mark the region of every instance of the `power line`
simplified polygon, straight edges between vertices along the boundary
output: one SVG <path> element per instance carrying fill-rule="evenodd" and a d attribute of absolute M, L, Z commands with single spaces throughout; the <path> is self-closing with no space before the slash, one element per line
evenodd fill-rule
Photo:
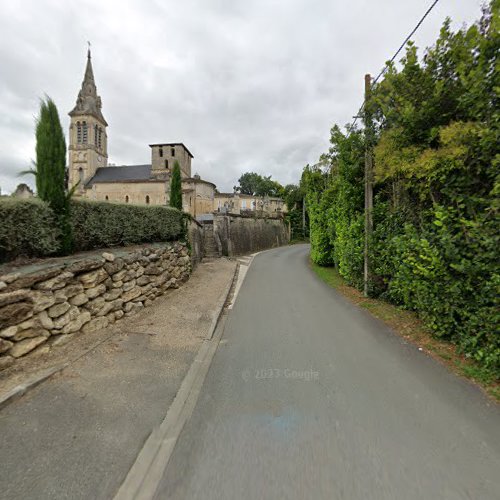
<path fill-rule="evenodd" d="M 389 64 L 393 62 L 407 43 L 419 28 L 429 14 L 440 0 L 434 0 L 430 7 L 429 7 L 420 20 L 403 42 L 398 49 L 391 58 L 385 65 L 374 80 L 373 79 L 372 85 L 375 85 L 382 76 L 384 75 L 388 68 Z M 351 133 L 357 120 L 360 116 L 365 106 L 366 100 L 364 100 L 355 117 L 353 122 L 350 127 L 348 131 L 348 135 Z"/>

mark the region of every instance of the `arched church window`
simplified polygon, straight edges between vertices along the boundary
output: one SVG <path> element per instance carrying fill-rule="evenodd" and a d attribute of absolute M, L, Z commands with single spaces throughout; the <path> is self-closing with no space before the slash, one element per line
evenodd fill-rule
<path fill-rule="evenodd" d="M 149 195 L 146 195 L 146 204 L 150 205 L 148 204 L 150 204 L 150 199 Z"/>
<path fill-rule="evenodd" d="M 105 197 L 105 201 L 109 201 L 109 198 L 107 194 Z"/>
<path fill-rule="evenodd" d="M 175 157 L 175 149 L 173 146 L 171 149 L 171 156 L 174 157 Z"/>
<path fill-rule="evenodd" d="M 83 169 L 81 166 L 78 171 L 79 175 L 79 181 L 82 186 L 84 179 L 84 174 Z"/>
<path fill-rule="evenodd" d="M 129 203 L 129 197 L 127 194 L 125 197 L 125 203 Z"/>
<path fill-rule="evenodd" d="M 97 123 L 94 127 L 94 145 L 97 147 L 99 147 L 98 140 L 98 128 Z"/>
<path fill-rule="evenodd" d="M 88 142 L 88 127 L 86 121 L 83 121 L 82 124 L 82 142 L 85 144 L 89 143 Z"/>
<path fill-rule="evenodd" d="M 100 150 L 102 147 L 102 129 L 103 128 L 99 127 L 98 134 L 98 146 Z"/>
<path fill-rule="evenodd" d="M 169 168 L 168 159 L 165 159 L 165 168 L 168 169 Z"/>
<path fill-rule="evenodd" d="M 159 149 L 159 156 L 162 157 L 163 157 L 163 149 L 161 146 Z"/>
<path fill-rule="evenodd" d="M 77 143 L 82 143 L 82 126 L 81 122 L 78 121 L 77 124 Z"/>

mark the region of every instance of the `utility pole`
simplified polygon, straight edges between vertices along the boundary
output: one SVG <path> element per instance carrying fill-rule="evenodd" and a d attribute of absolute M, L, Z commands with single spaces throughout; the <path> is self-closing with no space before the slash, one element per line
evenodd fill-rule
<path fill-rule="evenodd" d="M 365 135 L 365 230 L 364 253 L 364 296 L 368 298 L 369 288 L 370 267 L 369 256 L 369 246 L 373 229 L 373 145 L 373 128 L 370 99 L 371 99 L 371 77 L 369 73 L 365 77 L 365 98 L 364 113 Z"/>

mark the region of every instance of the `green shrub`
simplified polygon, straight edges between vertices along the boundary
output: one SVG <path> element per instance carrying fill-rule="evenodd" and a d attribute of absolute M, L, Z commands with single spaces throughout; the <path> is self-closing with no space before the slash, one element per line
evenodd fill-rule
<path fill-rule="evenodd" d="M 324 266 L 334 265 L 333 250 L 334 230 L 331 226 L 331 220 L 328 216 L 329 201 L 327 196 L 324 196 L 320 203 L 315 204 L 312 200 L 308 200 L 309 206 L 310 233 L 311 251 L 311 258 L 314 263 Z"/>
<path fill-rule="evenodd" d="M 451 208 L 437 207 L 429 213 L 434 217 L 419 232 L 409 224 L 405 226 L 404 234 L 393 239 L 394 274 L 389 282 L 388 293 L 389 298 L 417 312 L 438 337 L 447 338 L 458 344 L 464 353 L 480 362 L 486 368 L 498 374 L 500 366 L 500 336 L 498 332 L 500 323 L 499 302 L 500 276 L 497 270 L 499 237 L 499 221 L 489 220 L 487 216 L 480 214 L 473 219 L 466 219 Z M 463 233 L 463 228 L 467 228 L 467 239 Z"/>
<path fill-rule="evenodd" d="M 33 257 L 53 254 L 59 250 L 59 232 L 54 215 L 48 204 L 37 199 L 29 200 L 23 200 L 8 198 L 1 198 L 0 203 L 0 263 L 20 257 Z"/>
<path fill-rule="evenodd" d="M 416 47 L 410 42 L 400 68 L 390 65 L 381 81 L 374 87 L 370 107 L 375 123 L 374 172 L 374 230 L 369 242 L 370 260 L 369 292 L 415 311 L 436 336 L 454 342 L 466 356 L 474 359 L 493 375 L 500 378 L 500 275 L 498 271 L 500 236 L 499 198 L 500 190 L 500 157 L 498 153 L 498 126 L 500 119 L 497 88 L 500 74 L 498 70 L 500 1 L 494 0 L 484 9 L 482 18 L 471 27 L 452 32 L 450 21 L 446 21 L 434 46 L 428 49 L 424 58 L 419 59 Z M 335 264 L 341 276 L 360 289 L 363 282 L 364 138 L 356 128 L 344 135 L 337 125 L 331 129 L 331 145 L 319 168 L 305 167 L 300 188 L 305 192 L 310 219 L 311 259 L 321 265 Z"/>
<path fill-rule="evenodd" d="M 71 210 L 72 223 L 74 238 L 75 250 L 89 250 L 95 248 L 119 246 L 160 241 L 168 241 L 177 239 L 183 236 L 183 230 L 182 213 L 178 210 L 171 207 L 161 206 L 142 206 L 104 202 L 81 201 L 72 201 Z"/>
<path fill-rule="evenodd" d="M 182 211 L 182 186 L 180 166 L 177 160 L 174 163 L 174 165 L 172 173 L 170 195 L 170 206 L 178 209 Z"/>
<path fill-rule="evenodd" d="M 143 206 L 115 204 L 106 202 L 81 201 L 73 200 L 71 204 L 71 223 L 74 234 L 74 251 L 81 251 L 99 248 L 183 239 L 185 232 L 182 213 L 176 209 L 164 206 Z M 43 257 L 57 253 L 60 247 L 61 233 L 55 216 L 47 203 L 37 199 L 29 200 L 18 200 L 10 198 L 0 199 L 0 262 L 5 262 L 20 257 Z"/>
<path fill-rule="evenodd" d="M 290 224 L 291 237 L 291 241 L 304 239 L 309 237 L 309 229 L 307 223 L 305 227 L 303 227 L 303 217 L 302 210 L 292 209 L 285 216 L 285 221 Z"/>

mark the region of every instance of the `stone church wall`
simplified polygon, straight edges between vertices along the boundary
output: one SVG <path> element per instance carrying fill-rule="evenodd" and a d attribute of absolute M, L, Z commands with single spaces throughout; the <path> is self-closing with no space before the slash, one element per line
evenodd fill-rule
<path fill-rule="evenodd" d="M 112 250 L 101 254 L 88 254 L 84 257 L 69 259 L 50 259 L 38 265 L 24 266 L 0 277 L 0 370 L 12 365 L 20 357 L 52 348 L 68 341 L 76 334 L 103 329 L 124 317 L 130 316 L 151 305 L 154 300 L 168 289 L 177 288 L 189 277 L 192 267 L 187 245 L 178 242 Z"/>
<path fill-rule="evenodd" d="M 233 215 L 215 215 L 213 220 L 214 230 L 214 236 L 221 254 L 227 256 L 233 256 L 251 253 L 288 244 L 289 240 L 289 233 L 287 225 L 282 218 L 266 218 L 244 217 Z"/>
<path fill-rule="evenodd" d="M 149 197 L 149 204 L 154 205 L 168 205 L 169 196 L 166 192 L 165 182 L 113 182 L 111 183 L 97 183 L 93 185 L 89 198 L 98 201 L 106 201 L 118 203 L 127 203 L 126 199 L 128 198 L 128 203 L 147 205 L 147 197 Z"/>

